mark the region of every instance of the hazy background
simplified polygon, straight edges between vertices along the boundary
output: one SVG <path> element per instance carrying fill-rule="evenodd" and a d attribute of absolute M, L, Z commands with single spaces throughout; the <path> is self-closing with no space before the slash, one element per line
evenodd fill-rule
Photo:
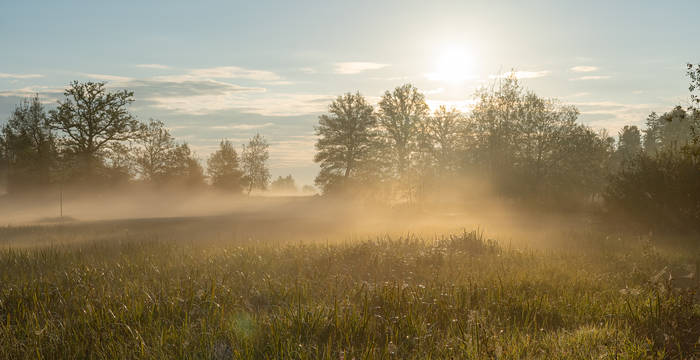
<path fill-rule="evenodd" d="M 652 1 L 523 2 L 463 1 L 386 1 L 326 2 L 322 5 L 301 1 L 236 2 L 232 1 L 196 3 L 182 1 L 142 2 L 2 2 L 0 12 L 0 115 L 0 125 L 22 97 L 38 91 L 46 103 L 54 103 L 71 80 L 106 80 L 110 86 L 134 89 L 136 101 L 130 110 L 143 121 L 152 116 L 164 121 L 178 140 L 188 142 L 203 160 L 224 137 L 239 145 L 259 131 L 270 140 L 272 176 L 293 174 L 299 185 L 311 184 L 319 169 L 313 162 L 314 126 L 335 95 L 358 89 L 374 103 L 388 89 L 409 81 L 424 91 L 429 105 L 449 104 L 468 110 L 474 89 L 492 81 L 497 75 L 514 68 L 529 88 L 546 97 L 557 97 L 581 110 L 580 122 L 615 133 L 624 124 L 642 124 L 647 113 L 687 102 L 684 63 L 700 57 L 700 50 L 692 40 L 700 37 L 697 19 L 700 3 L 692 0 L 661 3 Z M 438 76 L 443 56 L 457 50 L 460 62 L 469 64 L 456 82 Z"/>

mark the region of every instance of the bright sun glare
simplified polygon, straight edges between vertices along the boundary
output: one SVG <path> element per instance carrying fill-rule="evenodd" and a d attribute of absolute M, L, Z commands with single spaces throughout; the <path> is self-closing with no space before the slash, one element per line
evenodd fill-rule
<path fill-rule="evenodd" d="M 426 75 L 430 80 L 454 83 L 464 82 L 475 77 L 475 63 L 473 55 L 463 47 L 451 46 L 442 50 L 435 63 L 435 71 Z"/>

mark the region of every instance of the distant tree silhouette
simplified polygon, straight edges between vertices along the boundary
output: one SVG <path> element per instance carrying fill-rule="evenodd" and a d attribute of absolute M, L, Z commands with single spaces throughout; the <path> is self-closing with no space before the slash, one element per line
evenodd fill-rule
<path fill-rule="evenodd" d="M 301 191 L 304 194 L 308 194 L 306 195 L 312 194 L 316 194 L 317 192 L 316 188 L 314 186 L 310 185 L 303 185 Z"/>
<path fill-rule="evenodd" d="M 82 83 L 75 80 L 64 93 L 65 98 L 58 102 L 58 108 L 50 112 L 50 126 L 61 134 L 61 143 L 68 151 L 77 156 L 87 172 L 92 173 L 100 165 L 100 152 L 111 143 L 135 139 L 143 126 L 128 112 L 127 107 L 133 101 L 133 92 L 125 90 L 111 92 L 106 89 L 104 82 L 90 82 Z"/>
<path fill-rule="evenodd" d="M 270 184 L 270 190 L 274 192 L 285 193 L 297 193 L 298 189 L 294 180 L 291 174 L 285 177 L 280 176 L 276 179 Z"/>
<path fill-rule="evenodd" d="M 516 77 L 512 75 L 498 82 L 494 88 L 483 88 L 477 92 L 478 101 L 470 115 L 471 123 L 466 134 L 464 146 L 467 150 L 465 162 L 473 161 L 477 169 L 483 170 L 499 193 L 510 197 L 533 198 L 555 204 L 562 203 L 563 198 L 589 198 L 603 190 L 609 160 L 612 150 L 612 143 L 606 135 L 597 133 L 576 122 L 579 113 L 575 107 L 563 105 L 555 100 L 542 98 L 522 87 Z"/>
<path fill-rule="evenodd" d="M 205 179 L 204 170 L 200 163 L 198 158 L 193 153 L 187 143 L 183 143 L 176 146 L 170 154 L 168 162 L 167 172 L 165 177 L 167 182 L 171 184 L 180 185 L 188 187 L 202 187 L 205 183 Z"/>
<path fill-rule="evenodd" d="M 692 143 L 694 134 L 700 125 L 700 113 L 692 109 L 686 109 L 681 106 L 677 106 L 670 111 L 659 116 L 655 113 L 650 114 L 647 118 L 644 133 L 644 148 L 647 153 L 651 155 L 655 155 L 661 152 L 678 152 L 685 147 Z"/>
<path fill-rule="evenodd" d="M 615 168 L 622 168 L 632 163 L 637 156 L 642 152 L 642 138 L 641 133 L 638 127 L 625 125 L 619 132 L 618 137 L 617 148 L 615 152 Z"/>
<path fill-rule="evenodd" d="M 215 187 L 233 192 L 240 193 L 242 189 L 242 185 L 243 173 L 240 169 L 238 156 L 232 144 L 227 140 L 221 140 L 219 149 L 210 156 L 207 162 L 207 170 L 211 179 L 211 183 Z"/>
<path fill-rule="evenodd" d="M 687 67 L 687 74 L 690 80 L 689 89 L 690 93 L 691 106 L 696 106 L 694 107 L 700 108 L 700 64 L 695 65 L 688 62 Z"/>
<path fill-rule="evenodd" d="M 168 175 L 174 152 L 177 148 L 175 141 L 162 121 L 150 119 L 137 138 L 136 141 L 137 146 L 134 151 L 136 167 L 142 179 L 147 181 L 162 182 Z"/>
<path fill-rule="evenodd" d="M 464 140 L 462 137 L 465 131 L 467 125 L 465 116 L 455 108 L 448 109 L 443 105 L 438 108 L 432 115 L 427 118 L 426 130 L 427 144 L 436 164 L 442 172 L 449 171 L 455 171 L 458 165 L 458 154 L 462 146 Z"/>
<path fill-rule="evenodd" d="M 11 192 L 36 186 L 47 186 L 51 180 L 51 172 L 56 160 L 56 147 L 55 140 L 50 128 L 47 115 L 37 95 L 23 101 L 14 109 L 7 123 L 1 128 L 0 145 L 3 149 L 4 166 L 7 172 L 7 188 Z"/>
<path fill-rule="evenodd" d="M 351 178 L 355 178 L 373 159 L 373 144 L 376 133 L 377 120 L 373 108 L 359 92 L 354 94 L 348 93 L 338 97 L 329 106 L 329 113 L 319 116 L 319 125 L 315 128 L 318 139 L 315 146 L 317 150 L 314 161 L 320 163 L 321 170 L 316 179 L 316 184 L 326 191 L 347 181 Z"/>
<path fill-rule="evenodd" d="M 270 174 L 267 163 L 269 159 L 268 142 L 259 134 L 257 134 L 249 140 L 248 144 L 243 146 L 241 161 L 247 187 L 247 193 L 250 194 L 253 189 L 265 190 L 270 180 Z"/>

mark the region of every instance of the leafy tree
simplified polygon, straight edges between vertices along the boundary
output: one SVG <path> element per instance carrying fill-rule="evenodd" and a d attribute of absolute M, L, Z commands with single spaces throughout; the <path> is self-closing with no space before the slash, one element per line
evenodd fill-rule
<path fill-rule="evenodd" d="M 80 158 L 88 173 L 93 172 L 100 159 L 100 151 L 112 143 L 116 142 L 132 140 L 136 138 L 140 132 L 142 125 L 127 111 L 127 106 L 134 101 L 132 91 L 124 90 L 111 92 L 106 89 L 104 82 L 90 82 L 82 83 L 74 81 L 64 93 L 65 99 L 58 102 L 58 108 L 50 112 L 50 124 L 52 128 L 59 131 L 62 135 L 62 143 L 73 153 Z"/>
<path fill-rule="evenodd" d="M 278 178 L 271 183 L 270 187 L 271 191 L 282 193 L 296 193 L 298 190 L 294 180 L 291 174 L 285 177 L 278 176 Z"/>
<path fill-rule="evenodd" d="M 519 105 L 522 101 L 523 90 L 516 77 L 512 75 L 499 83 L 497 88 L 491 90 L 486 88 L 479 89 L 476 95 L 478 100 L 471 113 L 471 118 L 474 125 L 471 136 L 475 140 L 471 147 L 475 153 L 475 160 L 481 165 L 485 167 L 492 180 L 501 179 L 511 179 L 516 177 L 511 166 L 516 162 L 513 157 L 516 153 L 516 137 L 515 126 L 519 113 Z"/>
<path fill-rule="evenodd" d="M 136 140 L 137 146 L 134 151 L 137 170 L 141 177 L 147 181 L 163 181 L 168 174 L 171 164 L 173 156 L 173 152 L 177 149 L 177 145 L 162 121 L 150 119 Z"/>
<path fill-rule="evenodd" d="M 326 191 L 341 182 L 346 181 L 352 177 L 357 177 L 359 172 L 372 160 L 372 149 L 377 121 L 373 108 L 359 92 L 354 94 L 347 93 L 339 97 L 329 105 L 329 113 L 319 116 L 319 124 L 316 128 L 316 134 L 319 138 L 316 144 L 317 153 L 313 161 L 320 163 L 321 170 L 316 179 L 316 184 Z"/>
<path fill-rule="evenodd" d="M 238 156 L 232 144 L 227 140 L 220 141 L 220 148 L 214 153 L 210 157 L 207 162 L 207 170 L 211 178 L 212 184 L 215 187 L 239 193 L 242 189 L 242 180 L 243 174 L 239 167 Z"/>
<path fill-rule="evenodd" d="M 457 156 L 460 149 L 465 126 L 465 118 L 457 109 L 453 108 L 449 110 L 444 106 L 440 106 L 427 120 L 426 133 L 429 149 L 440 169 L 444 171 L 454 171 L 457 166 Z"/>
<path fill-rule="evenodd" d="M 409 83 L 395 88 L 393 92 L 386 91 L 379 103 L 379 123 L 385 141 L 388 147 L 388 152 L 395 175 L 400 179 L 404 178 L 413 164 L 412 162 L 419 150 L 419 131 L 428 114 L 428 108 L 423 94 L 414 86 Z"/>
<path fill-rule="evenodd" d="M 689 88 L 691 100 L 691 107 L 696 106 L 700 107 L 700 64 L 694 65 L 688 62 L 687 67 L 687 74 L 690 80 Z"/>
<path fill-rule="evenodd" d="M 125 143 L 115 142 L 104 148 L 100 155 L 104 159 L 104 163 L 101 169 L 103 173 L 104 178 L 113 184 L 126 183 L 132 180 L 137 171 L 132 148 Z"/>
<path fill-rule="evenodd" d="M 15 109 L 6 125 L 1 128 L 0 146 L 4 149 L 4 158 L 7 170 L 8 191 L 12 191 L 33 186 L 40 186 L 50 184 L 51 170 L 56 160 L 56 149 L 54 137 L 49 126 L 47 116 L 37 94 L 32 98 L 23 100 Z"/>
<path fill-rule="evenodd" d="M 641 153 L 642 149 L 641 133 L 637 126 L 629 126 L 625 125 L 620 131 L 618 135 L 618 143 L 615 155 L 616 167 L 623 167 L 631 163 L 634 159 L 637 156 Z"/>
<path fill-rule="evenodd" d="M 501 194 L 513 197 L 528 197 L 557 204 L 564 198 L 577 197 L 587 198 L 602 190 L 612 143 L 604 136 L 576 123 L 579 112 L 575 107 L 563 105 L 555 100 L 542 98 L 522 87 L 514 76 L 510 76 L 490 89 L 481 89 L 476 93 L 479 99 L 470 116 L 471 120 L 463 146 L 467 149 L 476 166 L 488 174 L 489 180 Z M 579 182 L 579 187 L 570 186 Z"/>
<path fill-rule="evenodd" d="M 173 149 L 169 156 L 167 170 L 165 177 L 166 181 L 171 184 L 181 185 L 189 187 L 196 187 L 203 186 L 205 178 L 204 170 L 196 156 L 192 152 L 187 143 L 182 143 Z"/>
<path fill-rule="evenodd" d="M 605 196 L 606 203 L 611 215 L 618 215 L 613 218 L 620 224 L 631 224 L 642 232 L 655 231 L 667 231 L 699 234 L 700 230 L 700 165 L 690 157 L 668 152 L 661 152 L 654 156 L 645 153 L 637 158 L 631 165 L 611 177 Z"/>
<path fill-rule="evenodd" d="M 241 161 L 246 183 L 248 188 L 247 191 L 249 195 L 253 189 L 265 190 L 266 189 L 271 177 L 267 164 L 269 157 L 269 145 L 265 139 L 260 134 L 256 134 L 253 138 L 251 138 L 248 144 L 243 146 Z"/>
<path fill-rule="evenodd" d="M 661 152 L 665 152 L 678 153 L 692 143 L 696 129 L 700 128 L 700 112 L 690 109 L 686 109 L 677 105 L 674 109 L 659 116 L 655 112 L 649 115 L 646 122 L 647 127 L 644 131 L 644 147 L 646 152 L 652 155 L 657 155 Z"/>

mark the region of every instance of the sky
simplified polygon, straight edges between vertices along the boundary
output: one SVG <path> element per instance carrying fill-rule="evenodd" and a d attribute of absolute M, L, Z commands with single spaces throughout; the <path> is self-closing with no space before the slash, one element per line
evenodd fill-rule
<path fill-rule="evenodd" d="M 656 1 L 491 1 L 219 1 L 22 1 L 0 0 L 0 125 L 22 98 L 37 92 L 50 109 L 71 81 L 106 81 L 110 88 L 131 88 L 136 100 L 129 109 L 140 119 L 156 118 L 164 121 L 178 140 L 188 142 L 203 161 L 225 138 L 240 146 L 259 131 L 270 143 L 272 176 L 292 174 L 299 185 L 312 184 L 319 167 L 313 163 L 315 137 L 314 126 L 336 96 L 358 90 L 375 104 L 384 92 L 409 81 L 423 91 L 431 108 L 444 104 L 469 111 L 476 89 L 493 84 L 502 74 L 514 70 L 525 86 L 540 95 L 578 106 L 581 122 L 614 134 L 625 124 L 642 125 L 650 111 L 662 112 L 689 101 L 685 63 L 700 63 L 700 22 L 700 0 Z"/>

